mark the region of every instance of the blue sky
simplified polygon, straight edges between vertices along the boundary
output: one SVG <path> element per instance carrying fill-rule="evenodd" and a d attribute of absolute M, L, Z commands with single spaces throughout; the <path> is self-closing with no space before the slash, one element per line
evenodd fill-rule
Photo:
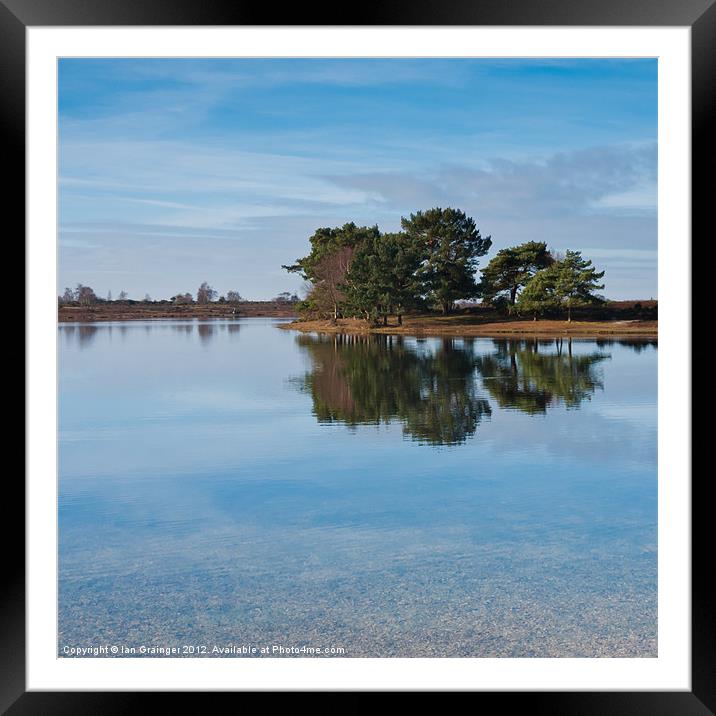
<path fill-rule="evenodd" d="M 59 290 L 80 283 L 92 286 L 100 296 L 125 290 L 134 298 L 161 298 L 196 289 L 205 279 L 221 293 L 235 289 L 249 299 L 269 298 L 284 290 L 299 291 L 302 281 L 279 268 L 307 252 L 308 238 L 316 228 L 354 222 L 397 231 L 401 216 L 434 206 L 453 206 L 465 210 L 494 244 L 483 265 L 501 248 L 530 240 L 545 241 L 555 250 L 578 249 L 605 272 L 605 294 L 613 299 L 657 297 L 657 60 L 303 59 L 63 59 L 59 61 L 60 243 Z"/>

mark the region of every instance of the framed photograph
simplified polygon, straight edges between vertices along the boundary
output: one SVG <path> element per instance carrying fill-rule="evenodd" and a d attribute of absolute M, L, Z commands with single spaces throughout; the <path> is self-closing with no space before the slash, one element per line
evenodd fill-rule
<path fill-rule="evenodd" d="M 552 713 L 710 713 L 714 711 L 713 610 L 702 583 L 708 570 L 703 498 L 691 472 L 691 226 L 705 208 L 715 68 L 716 12 L 710 0 L 676 5 L 554 2 L 546 6 L 402 8 L 398 3 L 340 18 L 284 17 L 280 26 L 251 6 L 156 5 L 0 0 L 2 115 L 13 182 L 7 200 L 26 236 L 27 469 L 11 504 L 25 503 L 25 552 L 14 529 L 6 538 L 18 562 L 4 595 L 3 706 L 9 713 L 127 711 L 148 691 L 471 691 L 519 700 Z"/>

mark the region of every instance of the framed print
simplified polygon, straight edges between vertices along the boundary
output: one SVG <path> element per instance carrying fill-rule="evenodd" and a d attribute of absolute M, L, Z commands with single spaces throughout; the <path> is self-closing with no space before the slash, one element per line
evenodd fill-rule
<path fill-rule="evenodd" d="M 716 11 L 708 0 L 678 5 L 558 2 L 536 6 L 403 8 L 398 4 L 316 23 L 287 14 L 279 26 L 248 5 L 26 3 L 2 0 L 3 121 L 11 166 L 18 177 L 7 198 L 27 236 L 27 473 L 24 493 L 27 543 L 4 597 L 4 705 L 10 712 L 127 710 L 147 691 L 476 691 L 558 713 L 707 713 L 714 709 L 712 609 L 704 587 L 707 564 L 703 488 L 691 475 L 691 226 L 705 210 L 715 66 Z"/>

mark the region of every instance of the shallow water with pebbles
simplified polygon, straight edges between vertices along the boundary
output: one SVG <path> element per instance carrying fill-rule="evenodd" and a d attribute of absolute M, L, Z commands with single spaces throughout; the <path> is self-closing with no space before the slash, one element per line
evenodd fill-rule
<path fill-rule="evenodd" d="M 304 335 L 277 329 L 274 319 L 63 324 L 59 328 L 60 367 L 59 584 L 58 656 L 149 657 L 655 657 L 657 653 L 657 350 L 655 340 L 474 339 Z"/>

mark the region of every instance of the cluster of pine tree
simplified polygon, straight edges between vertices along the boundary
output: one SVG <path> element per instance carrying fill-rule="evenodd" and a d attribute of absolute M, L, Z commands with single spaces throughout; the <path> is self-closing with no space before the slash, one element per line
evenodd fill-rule
<path fill-rule="evenodd" d="M 594 292 L 605 287 L 599 281 L 604 275 L 604 271 L 597 272 L 591 261 L 582 258 L 581 252 L 568 250 L 561 256 L 548 250 L 545 242 L 528 242 L 518 246 L 500 250 L 483 271 L 479 291 L 484 302 L 516 314 L 531 314 L 535 320 L 538 316 L 548 312 L 567 311 L 567 320 L 571 322 L 572 308 L 591 304 L 603 300 Z"/>
<path fill-rule="evenodd" d="M 387 315 L 397 315 L 399 324 L 406 310 L 436 308 L 448 314 L 456 300 L 478 296 L 478 288 L 475 277 L 479 257 L 487 253 L 491 245 L 490 237 L 482 238 L 474 220 L 458 209 L 433 208 L 401 218 L 401 232 L 383 233 L 376 227 L 359 227 L 352 223 L 336 228 L 320 228 L 310 238 L 311 252 L 285 269 L 299 273 L 310 285 L 307 297 L 298 307 L 304 314 L 337 318 L 348 316 L 387 322 Z"/>
<path fill-rule="evenodd" d="M 562 259 L 551 254 L 544 243 L 532 242 L 500 251 L 483 271 L 481 282 L 476 281 L 478 261 L 491 248 L 491 237 L 482 237 L 474 220 L 457 208 L 434 208 L 401 218 L 401 232 L 382 233 L 377 226 L 363 227 L 350 223 L 334 228 L 320 228 L 310 238 L 311 252 L 284 269 L 301 275 L 308 284 L 307 297 L 296 306 L 307 317 L 359 317 L 374 322 L 387 324 L 388 315 L 396 315 L 399 323 L 407 310 L 438 310 L 444 314 L 450 313 L 457 301 L 482 297 L 483 302 L 536 315 L 565 306 L 571 319 L 571 307 L 596 299 L 592 291 L 603 287 L 596 282 L 602 277 L 578 252 L 567 251 Z"/>

